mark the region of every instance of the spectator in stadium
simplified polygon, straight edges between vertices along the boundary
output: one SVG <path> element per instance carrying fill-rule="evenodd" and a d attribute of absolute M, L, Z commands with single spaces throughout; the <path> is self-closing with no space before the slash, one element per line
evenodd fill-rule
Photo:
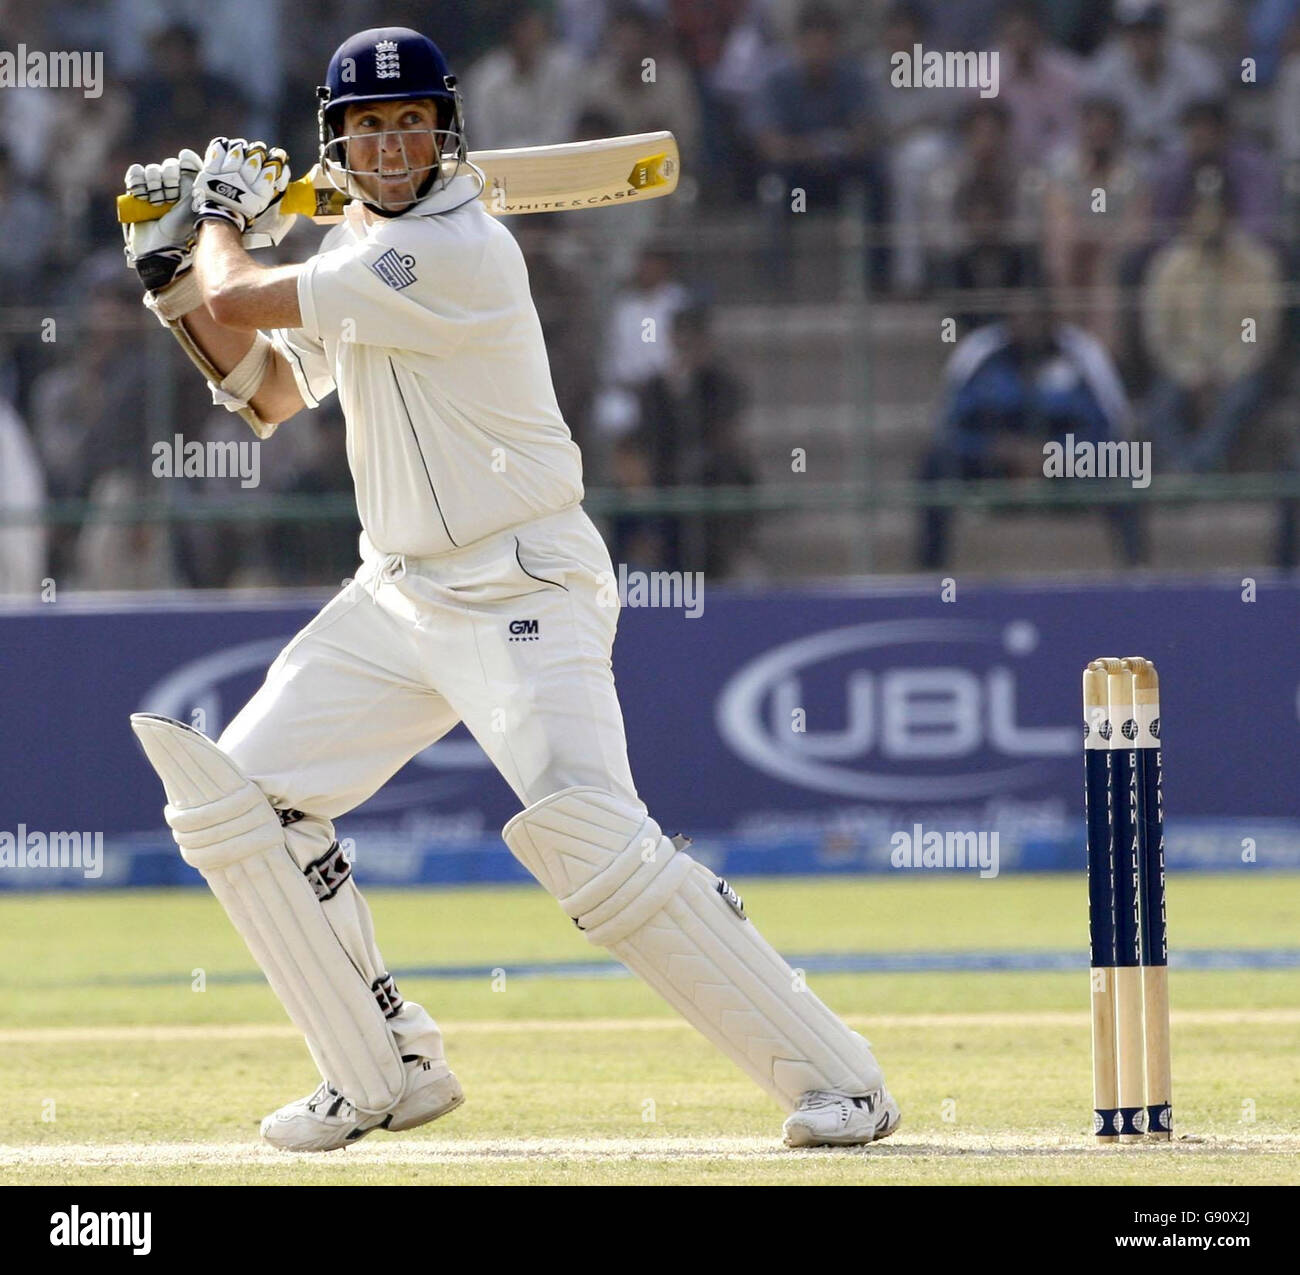
<path fill-rule="evenodd" d="M 1155 229 L 1159 243 L 1175 235 L 1195 205 L 1207 181 L 1220 183 L 1225 212 L 1239 227 L 1264 242 L 1278 242 L 1282 187 L 1276 164 L 1232 127 L 1226 100 L 1216 97 L 1193 101 L 1183 112 L 1181 145 L 1162 163 L 1155 180 L 1154 207 Z"/>
<path fill-rule="evenodd" d="M 1077 126 L 1077 106 L 1082 84 L 1082 70 L 1074 57 L 1050 45 L 1043 24 L 1041 5 L 1035 0 L 1008 0 L 1001 14 L 997 43 L 1000 54 L 1000 96 L 1010 110 L 1012 144 L 1021 163 L 1041 165 L 1053 149 L 1068 141 Z"/>
<path fill-rule="evenodd" d="M 1004 478 L 1042 478 L 1044 471 L 1044 445 L 1072 433 L 1076 441 L 1100 442 L 1127 437 L 1130 423 L 1127 397 L 1108 353 L 1092 336 L 1055 318 L 1047 290 L 1026 287 L 1008 320 L 977 329 L 958 344 L 948 364 L 936 437 L 920 471 L 922 480 Z M 951 511 L 933 507 L 922 512 L 918 557 L 924 570 L 943 566 L 947 558 Z M 1124 560 L 1132 565 L 1141 557 L 1139 526 L 1134 513 L 1120 506 L 1110 515 Z"/>
<path fill-rule="evenodd" d="M 690 301 L 690 292 L 676 276 L 674 258 L 666 251 L 653 247 L 643 253 L 634 276 L 615 302 L 607 335 L 602 380 L 605 385 L 620 386 L 636 392 L 651 378 L 667 371 L 673 357 L 671 335 L 674 318 Z"/>
<path fill-rule="evenodd" d="M 609 0 L 556 0 L 555 7 L 556 28 L 558 37 L 582 63 L 589 63 L 596 57 L 602 46 L 607 27 Z"/>
<path fill-rule="evenodd" d="M 961 0 L 960 4 L 929 1 L 933 22 L 932 37 L 937 47 L 946 50 L 974 51 L 991 47 L 999 16 L 1004 0 Z"/>
<path fill-rule="evenodd" d="M 265 138 L 273 125 L 275 108 L 286 83 L 284 56 L 288 49 L 309 37 L 314 28 L 336 29 L 349 21 L 339 13 L 340 0 L 313 0 L 309 17 L 293 10 L 286 0 L 108 0 L 63 0 L 38 6 L 29 2 L 22 4 L 28 12 L 45 8 L 51 24 L 50 43 L 39 47 L 103 51 L 106 72 L 143 85 L 157 76 L 159 68 L 155 38 L 169 27 L 183 27 L 194 39 L 193 67 L 219 82 L 237 82 L 245 110 L 238 132 L 250 138 Z M 216 133 L 232 131 L 228 124 L 212 121 L 202 134 L 201 142 Z M 357 8 L 365 0 L 341 0 Z M 169 67 L 167 77 L 177 83 L 176 75 Z M 191 140 L 189 144 L 202 153 L 202 145 Z M 186 96 L 198 90 L 191 86 Z"/>
<path fill-rule="evenodd" d="M 37 453 L 24 423 L 10 403 L 0 398 L 0 507 L 38 518 L 44 509 L 46 494 L 43 471 Z M 36 601 L 47 569 L 45 528 L 38 521 L 28 524 L 0 525 L 0 595 L 31 601 Z"/>
<path fill-rule="evenodd" d="M 1016 245 L 1036 245 L 1040 234 L 1041 201 L 1039 183 L 1014 163 L 1010 142 L 1010 113 L 1006 105 L 997 98 L 971 102 L 961 123 L 960 147 L 952 161 L 937 168 L 931 181 L 928 224 L 925 234 L 929 248 L 931 277 L 942 286 L 955 286 L 958 278 L 957 258 L 971 247 L 973 234 L 989 234 L 990 202 L 995 201 L 996 242 L 1002 252 Z"/>
<path fill-rule="evenodd" d="M 695 0 L 668 0 L 667 6 L 674 44 L 695 80 L 701 112 L 701 146 L 711 179 L 701 186 L 700 197 L 707 202 L 721 204 L 751 199 L 760 172 L 752 141 L 745 132 L 744 123 L 754 85 L 762 81 L 779 57 L 768 0 L 711 0 L 707 5 Z"/>
<path fill-rule="evenodd" d="M 277 582 L 267 549 L 263 524 L 245 520 L 228 523 L 212 519 L 178 522 L 172 533 L 175 566 L 186 586 L 203 589 L 270 586 Z M 163 490 L 150 493 L 153 497 L 192 509 L 237 503 L 249 497 L 236 465 L 232 464 L 225 475 L 175 476 L 159 481 Z M 231 451 L 241 446 L 258 448 L 258 481 L 261 485 L 261 453 L 263 444 L 252 438 L 245 421 L 222 410 L 213 410 L 187 423 L 184 438 Z"/>
<path fill-rule="evenodd" d="M 1255 61 L 1259 85 L 1272 85 L 1284 59 L 1295 50 L 1295 34 L 1294 25 L 1300 17 L 1300 0 L 1253 0 L 1246 21 L 1246 54 Z"/>
<path fill-rule="evenodd" d="M 172 155 L 187 147 L 203 150 L 206 140 L 216 135 L 252 136 L 250 105 L 236 82 L 210 71 L 201 61 L 198 35 L 192 27 L 178 23 L 160 29 L 150 39 L 148 61 L 133 84 L 134 116 L 131 132 L 132 145 L 138 153 Z"/>
<path fill-rule="evenodd" d="M 113 219 L 104 215 L 122 189 L 123 164 L 105 162 L 118 159 L 116 148 L 130 138 L 133 104 L 128 85 L 106 76 L 100 97 L 88 98 L 79 93 L 55 94 L 48 136 L 49 153 L 60 157 L 60 163 L 49 166 L 48 177 L 54 213 L 50 215 L 53 250 L 58 262 L 72 268 L 96 248 L 109 245 L 120 247 L 120 233 Z"/>
<path fill-rule="evenodd" d="M 1127 254 L 1146 242 L 1150 216 L 1150 189 L 1124 137 L 1123 111 L 1113 99 L 1091 96 L 1082 103 L 1078 138 L 1056 151 L 1049 163 L 1049 181 L 1044 200 L 1044 257 L 1049 283 L 1057 290 L 1071 293 L 1076 300 L 1062 316 L 1092 332 L 1116 358 L 1122 357 L 1120 299 L 1121 268 Z"/>
<path fill-rule="evenodd" d="M 60 224 L 51 198 L 31 178 L 23 179 L 14 170 L 11 155 L 6 145 L 0 142 L 0 299 L 12 306 L 34 306 L 49 292 L 48 281 L 58 275 L 54 267 L 55 230 Z M 0 400 L 8 399 L 20 412 L 30 412 L 28 389 L 45 352 L 39 337 L 41 317 L 28 314 L 0 326 Z"/>
<path fill-rule="evenodd" d="M 153 320 L 143 309 L 133 279 L 123 268 L 119 249 L 108 249 L 90 258 L 75 278 L 74 292 L 85 306 L 83 325 L 76 337 L 70 331 L 52 345 L 60 360 L 41 374 L 32 388 L 30 416 L 52 499 L 87 499 L 99 475 L 116 470 L 147 474 L 150 460 L 144 422 L 147 387 L 170 373 L 165 367 L 152 370 L 141 342 L 123 338 Z M 51 544 L 52 566 L 60 572 L 67 566 L 77 528 L 57 528 Z"/>
<path fill-rule="evenodd" d="M 545 340 L 557 402 L 578 443 L 586 450 L 585 427 L 596 388 L 598 349 L 591 335 L 598 330 L 589 259 L 584 241 L 569 230 L 560 218 L 548 216 L 518 218 L 512 228 L 525 256 L 535 303 Z"/>
<path fill-rule="evenodd" d="M 620 208 L 614 216 L 593 215 L 584 211 L 537 218 L 511 218 L 508 224 L 517 236 L 531 222 L 557 223 L 564 233 L 554 241 L 579 261 L 591 299 L 591 332 L 597 333 L 596 350 L 602 350 L 610 316 L 629 279 L 635 276 L 644 251 L 653 243 L 672 242 L 686 244 L 685 237 L 678 237 L 664 227 L 690 223 L 694 209 L 688 201 L 675 199 L 648 200 Z M 591 109 L 584 110 L 574 125 L 573 141 L 604 139 L 618 134 L 619 122 L 610 113 Z"/>
<path fill-rule="evenodd" d="M 11 303 L 34 299 L 33 293 L 53 244 L 52 232 L 56 223 L 50 198 L 28 183 L 16 179 L 8 147 L 0 142 L 0 295 Z"/>
<path fill-rule="evenodd" d="M 1155 464 L 1164 471 L 1208 472 L 1224 468 L 1245 427 L 1257 418 L 1270 393 L 1272 358 L 1282 332 L 1282 276 L 1275 253 L 1232 218 L 1219 191 L 1211 189 L 1198 198 L 1181 233 L 1152 259 L 1141 301 L 1142 326 L 1156 375 L 1147 403 L 1147 428 L 1155 446 Z"/>
<path fill-rule="evenodd" d="M 615 572 L 625 565 L 630 570 L 680 570 L 676 560 L 676 538 L 674 520 L 663 515 L 624 511 L 612 516 L 609 527 L 609 548 Z M 633 433 L 617 439 L 612 448 L 610 485 L 621 494 L 634 496 L 654 488 L 653 467 L 645 435 Z"/>
<path fill-rule="evenodd" d="M 847 183 L 860 182 L 882 195 L 873 148 L 873 106 L 866 81 L 858 65 L 843 47 L 843 25 L 837 9 L 818 0 L 811 0 L 800 13 L 793 55 L 779 63 L 761 82 L 750 99 L 746 125 L 772 189 L 780 198 L 772 201 L 788 214 L 792 188 L 805 190 L 808 210 L 835 211 Z"/>
<path fill-rule="evenodd" d="M 958 193 L 956 204 L 963 212 L 962 245 L 948 263 L 947 285 L 964 296 L 958 302 L 978 307 L 957 314 L 959 326 L 963 331 L 1002 319 L 1003 294 L 1038 284 L 1040 276 L 1037 247 L 1015 237 L 1011 219 L 1010 198 L 1004 186 L 984 178 L 974 178 Z"/>
<path fill-rule="evenodd" d="M 575 56 L 564 46 L 552 38 L 548 17 L 541 5 L 529 0 L 514 10 L 507 27 L 505 45 L 492 50 L 470 68 L 463 81 L 467 134 L 474 149 L 494 149 L 556 144 L 571 141 L 585 76 Z"/>
<path fill-rule="evenodd" d="M 1108 34 L 1113 0 L 1040 0 L 1044 26 L 1053 42 L 1080 57 L 1090 57 Z"/>
<path fill-rule="evenodd" d="M 44 88 L 8 83 L 0 94 L 0 141 L 8 150 L 12 169 L 23 180 L 41 180 L 49 165 L 48 134 L 57 95 Z M 48 42 L 47 14 L 43 5 L 0 3 L 0 50 L 15 51 L 21 41 L 34 49 L 59 48 Z"/>
<path fill-rule="evenodd" d="M 866 74 L 877 103 L 882 134 L 889 142 L 884 151 L 891 202 L 891 286 L 898 294 L 913 295 L 922 291 L 928 282 L 924 233 L 930 194 L 937 173 L 950 161 L 954 147 L 949 131 L 960 97 L 947 88 L 917 87 L 898 92 L 890 83 L 892 53 L 911 50 L 915 44 L 930 46 L 929 14 L 917 0 L 894 0 L 884 14 L 880 41 L 867 53 Z"/>
<path fill-rule="evenodd" d="M 336 400 L 324 402 L 319 409 L 295 420 L 292 429 L 280 432 L 269 447 L 262 449 L 263 485 L 294 496 L 331 497 L 344 506 L 354 507 L 353 487 L 347 454 L 346 425 Z M 308 523 L 278 521 L 266 527 L 265 541 L 275 578 L 280 585 L 302 586 L 343 579 L 354 569 L 359 523 L 355 516 Z M 282 460 L 281 453 L 291 447 L 296 453 Z"/>
<path fill-rule="evenodd" d="M 122 516 L 124 509 L 151 498 L 150 479 L 140 472 L 116 469 L 100 473 L 89 490 L 90 510 L 78 533 L 70 568 L 70 584 L 73 589 L 93 591 L 137 591 L 170 590 L 181 584 L 173 568 L 170 531 L 166 525 L 152 522 L 130 522 Z"/>
<path fill-rule="evenodd" d="M 1295 172 L 1300 167 L 1300 17 L 1280 41 L 1273 99 L 1273 134 L 1278 162 Z M 1288 195 L 1293 203 L 1292 188 L 1297 184 L 1293 180 L 1288 183 Z"/>
<path fill-rule="evenodd" d="M 667 129 L 673 132 L 679 144 L 685 173 L 696 172 L 699 153 L 700 111 L 694 82 L 687 68 L 664 37 L 664 27 L 636 5 L 626 0 L 611 14 L 600 54 L 583 74 L 583 107 L 609 113 L 615 121 L 618 135 Z"/>
<path fill-rule="evenodd" d="M 641 437 L 650 461 L 650 473 L 655 485 L 748 486 L 755 482 L 753 467 L 739 436 L 745 402 L 745 388 L 718 355 L 707 310 L 693 306 L 676 314 L 672 330 L 673 357 L 667 367 L 648 381 L 640 391 Z M 739 549 L 745 544 L 751 519 L 744 516 L 685 516 L 675 521 L 670 542 L 674 564 L 688 570 L 703 570 L 714 580 L 725 577 Z"/>
<path fill-rule="evenodd" d="M 1118 101 L 1124 110 L 1128 136 L 1135 147 L 1147 158 L 1154 158 L 1177 143 L 1179 121 L 1186 107 L 1194 100 L 1222 91 L 1222 78 L 1216 63 L 1199 49 L 1169 35 L 1167 6 L 1159 0 L 1117 0 L 1116 19 L 1120 32 L 1099 51 L 1094 64 L 1090 90 Z"/>
<path fill-rule="evenodd" d="M 673 35 L 674 44 L 689 66 L 706 79 L 716 75 L 728 76 L 731 69 L 744 68 L 749 75 L 765 64 L 775 34 L 769 11 L 769 0 L 714 0 L 706 5 L 694 0 L 667 0 L 668 19 Z"/>
<path fill-rule="evenodd" d="M 585 463 L 595 473 L 612 475 L 620 460 L 610 449 L 642 425 L 640 393 L 648 381 L 669 369 L 673 358 L 671 334 L 676 315 L 690 304 L 690 292 L 676 276 L 674 257 L 653 245 L 639 256 L 634 275 L 618 292 L 605 322 L 597 387 L 589 413 L 592 429 Z M 630 468 L 633 457 L 623 456 L 621 463 Z"/>
<path fill-rule="evenodd" d="M 1216 65 L 1224 82 L 1240 81 L 1242 73 L 1242 60 L 1248 53 L 1247 11 L 1257 0 L 1178 0 L 1168 6 L 1170 34 L 1173 38 L 1199 50 Z"/>

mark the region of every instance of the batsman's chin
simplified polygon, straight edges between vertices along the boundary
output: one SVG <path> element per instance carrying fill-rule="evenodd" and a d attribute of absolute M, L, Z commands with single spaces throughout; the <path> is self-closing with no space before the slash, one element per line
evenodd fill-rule
<path fill-rule="evenodd" d="M 371 183 L 360 184 L 362 192 L 361 197 L 365 203 L 390 215 L 400 214 L 415 206 L 419 199 L 412 189 L 409 179 L 403 178 L 396 181 L 381 181 L 376 191 Z"/>

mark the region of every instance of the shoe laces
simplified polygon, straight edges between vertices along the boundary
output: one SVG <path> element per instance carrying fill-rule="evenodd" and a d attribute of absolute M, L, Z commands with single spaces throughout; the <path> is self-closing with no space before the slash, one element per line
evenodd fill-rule
<path fill-rule="evenodd" d="M 315 1114 L 320 1106 L 329 1103 L 331 1108 L 325 1113 L 332 1117 L 338 1116 L 343 1113 L 343 1108 L 348 1108 L 349 1114 L 353 1105 L 341 1093 L 327 1082 L 323 1082 L 307 1101 L 306 1107 Z"/>

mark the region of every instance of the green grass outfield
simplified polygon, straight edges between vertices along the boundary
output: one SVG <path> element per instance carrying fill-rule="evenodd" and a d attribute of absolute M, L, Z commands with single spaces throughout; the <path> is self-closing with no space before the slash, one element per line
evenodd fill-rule
<path fill-rule="evenodd" d="M 317 1083 L 308 1055 L 219 908 L 205 891 L 0 897 L 5 959 L 0 984 L 0 1183 L 60 1183 L 1296 1183 L 1300 1173 L 1300 969 L 1174 970 L 1171 975 L 1176 1136 L 1171 1145 L 1130 1148 L 1092 1146 L 1086 971 L 843 973 L 810 976 L 810 985 L 871 1040 L 905 1115 L 897 1135 L 872 1148 L 793 1152 L 780 1146 L 781 1114 L 754 1085 L 632 978 L 520 977 L 510 971 L 521 963 L 601 959 L 538 888 L 369 891 L 383 951 L 392 970 L 468 965 L 505 970 L 503 979 L 401 977 L 401 990 L 437 1016 L 468 1102 L 441 1122 L 401 1135 L 375 1134 L 353 1148 L 323 1156 L 291 1157 L 258 1144 L 259 1117 Z M 751 915 L 777 947 L 790 954 L 1029 951 L 1087 953 L 1084 880 L 1057 875 L 995 879 L 843 878 L 737 882 Z M 1300 948 L 1300 874 L 1175 877 L 1169 887 L 1171 949 L 1233 951 Z"/>

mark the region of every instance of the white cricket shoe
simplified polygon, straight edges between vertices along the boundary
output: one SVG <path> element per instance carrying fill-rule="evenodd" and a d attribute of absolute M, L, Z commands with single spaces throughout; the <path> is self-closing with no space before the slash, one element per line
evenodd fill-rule
<path fill-rule="evenodd" d="M 901 1122 L 901 1113 L 897 1103 L 883 1086 L 858 1097 L 823 1091 L 810 1091 L 802 1095 L 797 1108 L 784 1122 L 784 1143 L 791 1147 L 867 1144 L 890 1136 Z"/>
<path fill-rule="evenodd" d="M 323 1152 L 345 1147 L 377 1129 L 403 1131 L 425 1124 L 453 1110 L 464 1101 L 463 1089 L 444 1061 L 404 1055 L 408 1075 L 405 1096 L 385 1114 L 360 1114 L 350 1101 L 325 1081 L 311 1096 L 292 1102 L 264 1118 L 259 1129 L 264 1139 L 282 1150 L 297 1152 Z"/>

